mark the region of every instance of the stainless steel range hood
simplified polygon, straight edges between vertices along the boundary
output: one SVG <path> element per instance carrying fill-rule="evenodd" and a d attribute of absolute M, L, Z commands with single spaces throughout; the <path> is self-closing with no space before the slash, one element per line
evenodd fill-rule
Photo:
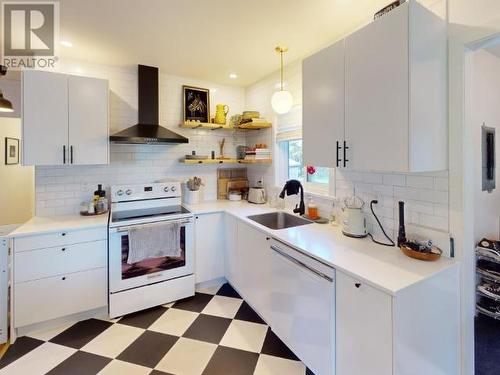
<path fill-rule="evenodd" d="M 128 144 L 179 144 L 190 142 L 187 138 L 159 125 L 159 99 L 158 78 L 159 72 L 158 68 L 141 65 L 138 65 L 138 124 L 132 126 L 110 136 L 111 143 Z"/>

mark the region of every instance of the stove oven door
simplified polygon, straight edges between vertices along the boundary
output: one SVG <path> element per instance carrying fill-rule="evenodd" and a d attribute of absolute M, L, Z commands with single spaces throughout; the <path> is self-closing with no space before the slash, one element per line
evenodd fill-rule
<path fill-rule="evenodd" d="M 181 224 L 180 228 L 179 245 L 181 252 L 181 257 L 169 257 L 149 258 L 132 264 L 128 263 L 129 239 L 129 230 L 134 226 L 127 226 L 112 228 L 109 231 L 109 278 L 110 292 L 113 293 L 142 286 L 188 275 L 193 273 L 194 263 L 194 238 L 192 218 L 185 218 L 177 220 L 163 220 L 166 221 L 179 221 Z"/>

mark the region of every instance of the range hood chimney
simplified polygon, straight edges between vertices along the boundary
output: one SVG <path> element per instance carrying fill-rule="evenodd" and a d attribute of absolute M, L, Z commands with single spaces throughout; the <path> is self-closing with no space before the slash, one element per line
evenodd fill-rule
<path fill-rule="evenodd" d="M 159 72 L 158 68 L 142 65 L 138 65 L 138 124 L 132 126 L 110 136 L 111 143 L 128 144 L 177 144 L 190 142 L 187 138 L 159 125 L 159 82 L 158 78 Z"/>

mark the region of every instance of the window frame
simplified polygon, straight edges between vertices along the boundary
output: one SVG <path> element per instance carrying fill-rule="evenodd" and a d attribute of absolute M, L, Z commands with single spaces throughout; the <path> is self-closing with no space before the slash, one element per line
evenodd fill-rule
<path fill-rule="evenodd" d="M 328 183 L 320 183 L 307 181 L 307 166 L 304 165 L 303 168 L 305 179 L 300 181 L 303 185 L 306 193 L 315 195 L 331 197 L 335 197 L 335 168 L 329 168 L 329 179 Z M 289 170 L 289 155 L 288 142 L 296 140 L 301 140 L 301 138 L 281 140 L 277 143 L 277 150 L 278 154 L 275 173 L 276 177 L 276 182 L 281 185 L 280 188 L 284 185 L 289 178 L 288 174 Z"/>

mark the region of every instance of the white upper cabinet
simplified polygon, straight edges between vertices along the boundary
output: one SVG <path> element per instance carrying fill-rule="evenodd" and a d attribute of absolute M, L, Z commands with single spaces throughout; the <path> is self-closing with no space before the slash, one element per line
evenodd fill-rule
<path fill-rule="evenodd" d="M 28 70 L 23 72 L 22 84 L 23 104 L 22 124 L 23 128 L 23 156 L 22 161 L 24 165 L 60 165 L 67 161 L 68 135 L 68 90 L 67 79 L 65 75 L 48 72 Z"/>
<path fill-rule="evenodd" d="M 109 141 L 108 124 L 108 83 L 106 80 L 76 76 L 69 76 L 69 135 L 70 161 L 74 164 L 104 164 L 108 163 L 108 145 Z"/>
<path fill-rule="evenodd" d="M 306 59 L 303 64 L 303 125 L 304 161 L 308 164 L 330 167 L 342 167 L 357 170 L 412 172 L 447 170 L 447 153 L 446 25 L 445 21 L 415 1 L 410 0 L 339 42 Z"/>
<path fill-rule="evenodd" d="M 401 171 L 406 170 L 408 165 L 408 97 L 409 93 L 408 70 L 408 19 L 406 10 L 402 6 L 392 11 L 388 16 L 375 21 L 348 37 L 346 43 L 346 141 L 349 148 L 347 165 L 353 169 L 365 170 L 378 169 Z"/>
<path fill-rule="evenodd" d="M 353 169 L 410 172 L 441 170 L 447 169 L 446 78 L 446 32 L 444 20 L 414 1 L 409 1 L 346 38 L 346 132 L 348 167 Z"/>
<path fill-rule="evenodd" d="M 303 140 L 304 162 L 309 165 L 324 167 L 340 166 L 337 162 L 337 152 L 342 151 L 338 147 L 342 146 L 344 138 L 344 108 L 345 104 L 344 87 L 344 39 L 305 59 L 302 66 L 303 84 L 303 97 L 302 101 L 303 109 Z"/>
<path fill-rule="evenodd" d="M 23 165 L 60 165 L 83 164 L 105 164 L 109 163 L 108 106 L 108 84 L 106 80 L 84 77 L 78 77 L 57 73 L 31 70 L 23 72 L 22 81 L 23 111 L 22 115 L 23 133 Z"/>

